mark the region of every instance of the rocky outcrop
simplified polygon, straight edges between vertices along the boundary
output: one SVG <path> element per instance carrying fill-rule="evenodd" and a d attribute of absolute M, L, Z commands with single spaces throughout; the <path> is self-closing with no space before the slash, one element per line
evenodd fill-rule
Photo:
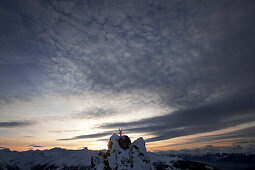
<path fill-rule="evenodd" d="M 131 142 L 130 138 L 127 136 L 121 136 L 118 140 L 118 142 L 121 148 L 125 150 L 128 149 L 129 149 Z"/>
<path fill-rule="evenodd" d="M 105 153 L 101 152 L 98 156 L 92 158 L 92 169 L 103 170 L 129 170 L 133 169 L 138 170 L 151 170 L 151 163 L 145 147 L 145 142 L 142 137 L 136 140 L 132 143 L 131 142 L 130 138 L 127 136 L 119 136 L 115 134 L 113 135 L 112 135 L 108 144 L 108 149 Z"/>

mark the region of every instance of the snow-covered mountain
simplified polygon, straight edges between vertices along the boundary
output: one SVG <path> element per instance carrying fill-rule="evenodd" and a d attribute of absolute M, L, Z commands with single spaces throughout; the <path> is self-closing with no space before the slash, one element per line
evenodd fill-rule
<path fill-rule="evenodd" d="M 232 170 L 254 169 L 255 169 L 255 154 L 235 153 L 216 153 L 206 152 L 208 153 L 200 154 L 179 153 L 171 154 L 167 154 L 170 156 L 177 156 L 186 160 L 190 160 L 203 163 L 212 165 L 217 167 L 221 169 L 227 170 L 231 169 Z"/>
<path fill-rule="evenodd" d="M 112 135 L 108 144 L 109 150 L 106 152 L 94 157 L 95 162 L 92 168 L 96 170 L 111 169 L 116 169 L 120 170 L 125 169 L 135 169 L 139 170 L 146 169 L 152 169 L 150 159 L 146 151 L 144 139 L 140 138 L 136 140 L 131 144 L 131 141 L 128 136 L 119 136 L 115 134 L 113 135 Z"/>
<path fill-rule="evenodd" d="M 10 167 L 6 169 L 10 169 L 11 166 L 14 169 L 30 170 L 31 169 L 60 169 L 76 167 L 74 168 L 78 169 L 82 167 L 84 169 L 89 169 L 90 167 L 91 156 L 97 155 L 99 151 L 92 151 L 85 148 L 86 149 L 80 150 L 69 150 L 58 148 L 54 148 L 52 149 L 39 151 L 41 150 L 31 150 L 22 152 L 12 151 L 8 150 L 10 149 L 4 149 L 0 150 L 0 168 L 5 169 L 3 168 L 7 166 Z"/>
<path fill-rule="evenodd" d="M 98 170 L 112 170 L 110 169 L 119 170 L 154 170 L 177 169 L 216 169 L 212 167 L 201 163 L 199 163 L 185 160 L 181 158 L 171 156 L 164 154 L 158 154 L 146 151 L 145 143 L 143 138 L 139 138 L 132 143 L 131 142 L 128 136 L 120 136 L 116 134 L 112 135 L 108 144 L 108 150 L 94 151 L 86 149 L 80 150 L 68 150 L 59 148 L 55 148 L 48 150 L 37 150 L 35 151 L 31 150 L 22 152 L 12 151 L 8 149 L 4 149 L 0 150 L 0 169 L 14 169 L 35 170 L 39 169 L 44 170 L 48 169 L 79 170 L 89 169 Z"/>

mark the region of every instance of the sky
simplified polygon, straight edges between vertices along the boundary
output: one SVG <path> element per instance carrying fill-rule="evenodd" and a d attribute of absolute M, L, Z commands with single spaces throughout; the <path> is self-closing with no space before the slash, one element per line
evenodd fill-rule
<path fill-rule="evenodd" d="M 21 151 L 32 149 L 46 149 L 57 147 L 72 149 L 87 147 L 91 149 L 106 149 L 108 138 L 120 128 L 133 140 L 141 136 L 145 139 L 148 151 L 192 148 L 207 146 L 232 147 L 238 146 L 254 146 L 255 138 L 255 0 L 178 1 L 172 0 L 111 0 L 107 1 L 99 0 L 1 0 L 0 5 L 0 147 Z"/>

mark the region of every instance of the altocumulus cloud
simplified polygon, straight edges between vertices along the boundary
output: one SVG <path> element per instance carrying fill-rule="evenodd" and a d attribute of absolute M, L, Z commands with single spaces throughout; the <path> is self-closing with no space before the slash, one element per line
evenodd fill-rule
<path fill-rule="evenodd" d="M 0 70 L 0 93 L 1 102 L 9 102 L 14 99 L 23 99 L 28 100 L 32 97 L 51 92 L 65 95 L 79 94 L 85 91 L 101 93 L 112 91 L 118 94 L 125 92 L 133 94 L 143 90 L 155 93 L 159 96 L 160 104 L 176 110 L 166 115 L 131 122 L 109 123 L 100 128 L 112 129 L 121 126 L 132 132 L 147 132 L 157 137 L 147 139 L 147 141 L 154 141 L 203 132 L 208 132 L 255 121 L 254 114 L 255 74 L 255 50 L 254 46 L 255 42 L 255 2 L 251 0 L 235 1 L 140 1 L 133 0 L 129 1 L 75 1 L 51 1 L 2 1 L 0 8 L 1 13 L 0 48 L 1 65 Z M 93 108 L 76 115 L 86 119 L 89 113 L 95 116 L 116 114 L 114 109 L 97 110 Z M 69 139 L 93 138 L 107 136 L 108 130 L 104 133 L 77 136 Z M 8 127 L 12 125 L 3 122 L 2 126 Z"/>
<path fill-rule="evenodd" d="M 92 3 L 79 1 L 28 1 L 12 3 L 4 0 L 1 10 L 4 14 L 2 20 L 10 25 L 1 29 L 1 55 L 3 67 L 1 72 L 2 82 L 1 94 L 3 100 L 12 97 L 28 97 L 41 94 L 45 89 L 61 93 L 78 93 L 84 90 L 100 91 L 105 90 L 124 91 L 136 89 L 146 89 L 150 91 L 157 92 L 168 105 L 174 107 L 186 107 L 202 103 L 207 100 L 213 100 L 224 96 L 233 95 L 252 88 L 254 84 L 254 56 L 253 39 L 254 2 L 250 1 L 216 2 L 194 2 L 184 1 L 180 2 L 170 1 L 163 2 L 151 1 L 96 1 Z M 8 74 L 8 82 L 4 79 Z M 15 67 L 8 65 L 13 63 Z M 25 55 L 16 56 L 21 53 Z"/>

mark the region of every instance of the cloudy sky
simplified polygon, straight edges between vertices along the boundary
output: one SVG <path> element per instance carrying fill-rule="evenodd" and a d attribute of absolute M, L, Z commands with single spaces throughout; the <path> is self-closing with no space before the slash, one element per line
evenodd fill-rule
<path fill-rule="evenodd" d="M 123 132 L 133 139 L 141 136 L 146 140 L 148 150 L 163 150 L 189 148 L 209 145 L 222 146 L 230 146 L 238 144 L 247 145 L 255 142 L 255 54 L 255 2 L 251 0 L 196 1 L 154 0 L 111 0 L 107 1 L 99 0 L 11 0 L 1 0 L 0 7 L 0 146 L 18 150 L 37 149 L 45 149 L 55 147 L 78 149 L 86 146 L 92 149 L 106 148 L 106 143 L 110 135 L 118 132 L 118 128 L 123 128 Z"/>

